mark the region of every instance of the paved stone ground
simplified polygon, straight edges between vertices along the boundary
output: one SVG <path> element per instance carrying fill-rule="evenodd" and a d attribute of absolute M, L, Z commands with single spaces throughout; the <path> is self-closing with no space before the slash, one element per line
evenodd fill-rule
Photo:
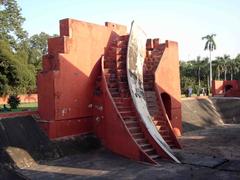
<path fill-rule="evenodd" d="M 66 179 L 76 180 L 79 179 L 185 179 L 235 179 L 240 179 L 240 136 L 236 136 L 240 131 L 240 125 L 234 124 L 236 125 L 225 125 L 186 133 L 180 140 L 184 149 L 176 152 L 176 154 L 183 164 L 177 164 L 162 161 L 159 166 L 153 166 L 146 164 L 129 160 L 114 154 L 106 150 L 102 149 L 86 153 L 69 156 L 56 160 L 44 162 L 20 169 L 17 171 L 30 179 L 36 180 L 39 179 L 59 179 L 57 180 Z"/>
<path fill-rule="evenodd" d="M 201 130 L 194 131 L 185 133 L 180 139 L 180 141 L 183 147 L 183 151 L 186 152 L 198 153 L 205 154 L 213 156 L 221 157 L 232 160 L 240 160 L 240 135 L 239 137 L 240 129 L 240 124 L 224 124 L 226 125 L 217 126 Z"/>
<path fill-rule="evenodd" d="M 37 162 L 33 159 L 38 159 L 37 155 L 28 149 L 29 143 L 24 143 L 26 151 L 21 150 L 22 145 L 17 148 L 9 148 L 6 150 L 19 167 L 17 173 L 7 167 L 0 168 L 0 180 L 4 179 L 23 179 L 22 175 L 27 179 L 55 180 L 68 179 L 72 180 L 83 179 L 161 179 L 181 179 L 185 180 L 192 179 L 240 179 L 240 124 L 235 120 L 240 118 L 238 111 L 240 103 L 236 102 L 230 109 L 236 110 L 229 112 L 229 102 L 221 104 L 220 110 L 216 108 L 216 102 L 205 99 L 206 100 L 196 100 L 183 102 L 183 123 L 186 133 L 179 139 L 184 149 L 173 151 L 183 164 L 178 164 L 162 161 L 158 166 L 154 166 L 130 160 L 119 156 L 104 149 L 100 149 L 85 153 L 76 148 L 81 146 L 77 143 L 63 143 L 58 145 L 63 151 L 65 156 L 56 160 L 40 161 Z M 19 140 L 12 138 L 10 144 L 16 144 Z M 219 112 L 223 112 L 228 111 L 228 116 L 222 116 Z M 234 113 L 233 119 L 228 118 Z M 13 128 L 18 132 L 15 124 Z M 235 124 L 222 124 L 224 123 L 237 123 Z M 7 123 L 11 125 L 10 121 L 5 122 Z M 27 131 L 27 134 L 33 134 Z M 23 137 L 19 135 L 16 137 Z"/>

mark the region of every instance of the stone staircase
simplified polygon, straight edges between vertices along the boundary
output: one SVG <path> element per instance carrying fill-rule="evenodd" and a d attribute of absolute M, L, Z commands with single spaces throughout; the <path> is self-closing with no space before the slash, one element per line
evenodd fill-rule
<path fill-rule="evenodd" d="M 135 141 L 137 146 L 138 146 L 145 156 L 152 160 L 155 164 L 157 160 L 161 159 L 161 157 L 157 151 L 149 141 L 145 135 L 140 124 L 140 120 L 136 113 L 136 111 L 133 105 L 132 99 L 130 93 L 128 85 L 126 67 L 126 58 L 128 38 L 130 36 L 121 36 L 118 40 L 114 41 L 110 47 L 106 51 L 104 57 L 104 75 L 106 79 L 109 91 L 113 99 L 117 109 L 121 116 L 121 118 L 132 138 L 132 141 Z"/>
<path fill-rule="evenodd" d="M 155 40 L 148 40 L 146 47 L 147 51 L 146 56 L 144 63 L 143 71 L 144 75 L 143 74 L 144 82 L 144 91 L 148 109 L 149 112 L 152 117 L 153 121 L 162 137 L 169 146 L 171 148 L 181 148 L 181 147 L 176 137 L 171 128 L 171 126 L 168 121 L 164 114 L 163 108 L 164 108 L 160 102 L 161 100 L 162 102 L 161 96 L 158 96 L 157 92 L 155 89 L 155 76 L 154 74 L 158 66 L 164 51 L 166 47 L 165 44 L 159 44 L 159 43 L 158 39 L 153 39 Z M 149 45 L 149 41 L 152 42 L 152 45 Z"/>

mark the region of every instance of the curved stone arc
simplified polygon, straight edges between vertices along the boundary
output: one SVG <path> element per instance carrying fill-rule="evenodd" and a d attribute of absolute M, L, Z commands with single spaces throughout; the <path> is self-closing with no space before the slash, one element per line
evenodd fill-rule
<path fill-rule="evenodd" d="M 147 38 L 146 35 L 142 29 L 136 25 L 133 20 L 131 27 L 128 45 L 127 50 L 127 74 L 129 87 L 132 99 L 137 111 L 138 112 L 140 116 L 142 121 L 147 129 L 149 133 L 161 148 L 176 162 L 180 163 L 180 162 L 172 153 L 170 148 L 166 142 L 164 140 L 158 131 L 152 120 L 148 110 L 147 107 L 144 95 L 143 78 L 143 66 L 144 60 L 146 53 L 146 48 L 145 46 Z"/>

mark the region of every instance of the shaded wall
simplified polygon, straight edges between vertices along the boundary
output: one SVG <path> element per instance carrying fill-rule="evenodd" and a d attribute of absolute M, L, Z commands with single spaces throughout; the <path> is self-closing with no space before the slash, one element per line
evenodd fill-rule
<path fill-rule="evenodd" d="M 60 36 L 58 37 L 49 39 L 48 44 L 48 54 L 43 57 L 43 68 L 42 72 L 38 74 L 38 91 L 39 113 L 42 120 L 40 124 L 48 134 L 50 138 L 54 138 L 85 133 L 93 131 L 93 123 L 91 106 L 93 95 L 94 83 L 100 71 L 99 60 L 104 51 L 105 48 L 116 36 L 126 34 L 126 28 L 127 27 L 111 23 L 107 23 L 103 26 L 70 19 L 65 19 L 60 21 Z"/>

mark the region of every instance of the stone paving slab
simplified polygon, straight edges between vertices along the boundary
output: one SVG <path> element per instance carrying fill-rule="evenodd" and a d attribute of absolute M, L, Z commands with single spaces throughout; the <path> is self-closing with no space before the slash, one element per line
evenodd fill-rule
<path fill-rule="evenodd" d="M 220 166 L 218 169 L 228 171 L 233 171 L 240 172 L 240 160 L 233 160 L 229 161 Z"/>
<path fill-rule="evenodd" d="M 226 159 L 220 157 L 205 155 L 206 154 L 189 153 L 184 152 L 180 151 L 176 153 L 175 154 L 181 162 L 181 163 L 186 164 L 194 165 L 199 166 L 207 167 L 211 168 L 215 168 L 215 167 L 219 166 L 227 161 Z"/>
<path fill-rule="evenodd" d="M 138 180 L 145 179 L 149 179 L 153 180 L 158 179 L 172 179 L 176 180 L 181 179 L 187 180 L 194 179 L 229 179 L 234 180 L 240 179 L 240 172 L 222 171 L 218 169 L 193 165 L 185 164 L 170 163 L 165 161 L 160 162 L 159 166 L 154 166 L 149 164 L 138 162 L 121 157 L 106 150 L 102 149 L 94 152 L 75 155 L 66 157 L 51 161 L 41 163 L 34 167 L 19 169 L 18 172 L 33 180 L 63 180 L 94 179 L 105 179 L 109 180 L 116 179 L 134 179 Z"/>

